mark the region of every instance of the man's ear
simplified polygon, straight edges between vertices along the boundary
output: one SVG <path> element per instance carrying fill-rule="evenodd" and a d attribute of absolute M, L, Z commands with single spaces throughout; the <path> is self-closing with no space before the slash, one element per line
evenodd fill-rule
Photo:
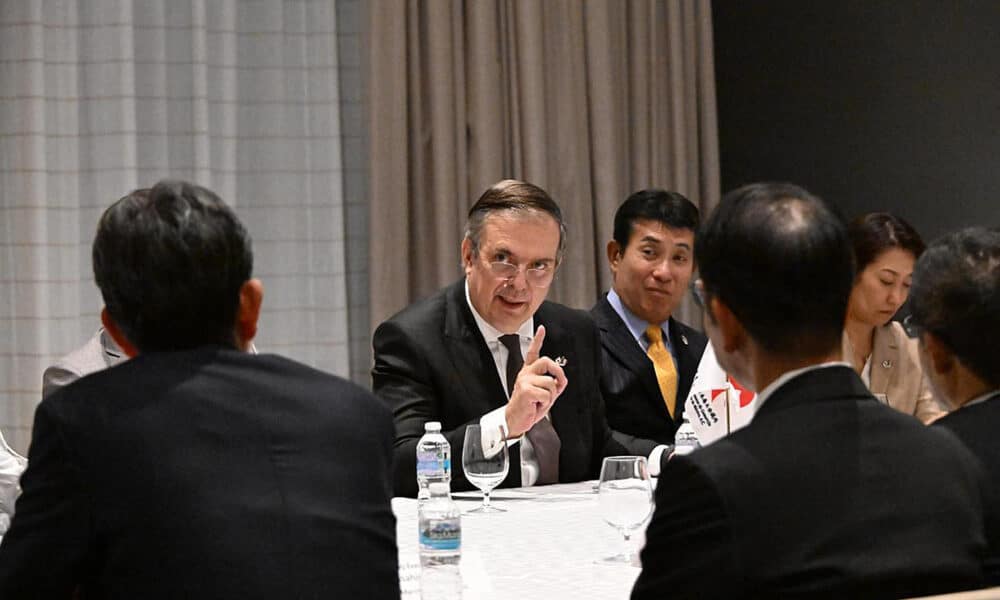
<path fill-rule="evenodd" d="M 727 353 L 733 353 L 743 348 L 747 339 L 747 333 L 742 324 L 728 306 L 716 296 L 712 296 L 708 302 L 708 315 L 719 331 L 723 350 Z"/>
<path fill-rule="evenodd" d="M 952 372 L 956 367 L 956 359 L 954 355 L 935 334 L 925 331 L 920 334 L 920 344 L 923 351 L 923 355 L 927 360 L 925 367 L 940 376 L 944 376 Z"/>
<path fill-rule="evenodd" d="M 133 358 L 139 354 L 138 350 L 125 336 L 117 324 L 113 321 L 108 312 L 106 307 L 101 309 L 100 318 L 104 328 L 115 342 L 129 358 Z"/>
<path fill-rule="evenodd" d="M 617 272 L 617 269 L 622 257 L 623 251 L 619 243 L 615 240 L 612 240 L 607 243 L 606 250 L 607 256 L 610 267 L 613 274 Z"/>
<path fill-rule="evenodd" d="M 263 287 L 261 281 L 257 279 L 248 279 L 241 287 L 239 304 L 236 317 L 236 341 L 240 350 L 249 351 L 251 343 L 257 332 L 258 323 L 263 297 Z"/>
<path fill-rule="evenodd" d="M 462 264 L 464 272 L 468 275 L 469 270 L 471 269 L 474 258 L 473 253 L 472 241 L 467 237 L 464 237 L 461 246 Z"/>

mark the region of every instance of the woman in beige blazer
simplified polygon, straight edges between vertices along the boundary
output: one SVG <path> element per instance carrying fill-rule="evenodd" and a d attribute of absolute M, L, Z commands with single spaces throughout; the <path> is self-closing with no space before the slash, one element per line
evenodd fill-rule
<path fill-rule="evenodd" d="M 917 352 L 917 341 L 908 337 L 900 323 L 892 321 L 892 317 L 906 300 L 909 292 L 914 264 L 925 246 L 917 232 L 903 219 L 887 213 L 868 213 L 857 218 L 848 226 L 856 260 L 857 274 L 849 302 L 843 341 L 844 359 L 851 363 L 875 396 L 897 410 L 914 415 L 926 424 L 946 413 L 945 408 L 933 395 L 922 371 Z"/>

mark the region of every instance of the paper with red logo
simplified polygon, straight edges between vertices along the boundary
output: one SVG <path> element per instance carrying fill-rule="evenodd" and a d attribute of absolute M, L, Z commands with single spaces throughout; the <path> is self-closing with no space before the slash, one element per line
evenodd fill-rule
<path fill-rule="evenodd" d="M 718 362 L 710 342 L 702 357 L 692 384 L 690 393 L 685 403 L 685 416 L 691 424 L 701 444 L 705 446 L 744 426 L 750 422 L 756 409 L 756 394 L 746 389 L 724 371 Z"/>

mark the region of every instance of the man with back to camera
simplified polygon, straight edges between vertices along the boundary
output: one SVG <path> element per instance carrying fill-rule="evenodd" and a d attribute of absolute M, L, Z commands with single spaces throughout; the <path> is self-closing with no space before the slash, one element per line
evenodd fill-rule
<path fill-rule="evenodd" d="M 545 191 L 527 182 L 504 180 L 487 189 L 470 210 L 461 249 L 465 278 L 427 298 L 411 305 L 376 328 L 374 339 L 373 389 L 394 410 L 396 430 L 395 487 L 397 495 L 416 495 L 415 448 L 427 421 L 439 421 L 452 449 L 452 490 L 472 489 L 460 467 L 466 424 L 481 424 L 487 449 L 506 442 L 511 449 L 509 474 L 501 486 L 512 487 L 596 479 L 603 456 L 626 454 L 650 455 L 656 442 L 614 433 L 609 429 L 597 380 L 600 366 L 598 333 L 588 314 L 544 300 L 563 253 L 565 234 L 561 211 Z"/>
<path fill-rule="evenodd" d="M 606 405 L 608 424 L 615 430 L 672 445 L 676 430 L 683 418 L 684 405 L 707 341 L 703 334 L 674 319 L 672 315 L 683 299 L 694 269 L 694 238 L 699 219 L 698 210 L 687 198 L 675 192 L 650 189 L 634 193 L 619 207 L 614 216 L 614 239 L 607 243 L 607 254 L 613 277 L 613 288 L 590 310 L 600 331 L 602 347 L 601 389 Z"/>
<path fill-rule="evenodd" d="M 950 430 L 977 456 L 989 477 L 991 497 L 985 506 L 990 546 L 984 569 L 989 585 L 1000 585 L 1000 446 L 997 440 L 1000 429 L 1000 355 L 995 347 L 1000 334 L 1000 231 L 977 227 L 950 234 L 932 243 L 916 263 L 911 291 L 911 317 L 907 320 L 908 329 L 919 337 L 919 351 L 924 370 L 936 394 L 947 401 L 955 410 L 934 422 L 934 426 Z"/>
<path fill-rule="evenodd" d="M 42 401 L 37 410 L 29 459 L 11 528 L 0 546 L 0 596 L 5 600 L 80 597 L 93 598 L 315 598 L 328 596 L 398 598 L 399 588 L 390 474 L 392 426 L 389 411 L 368 393 L 348 382 L 281 357 L 247 353 L 256 331 L 263 293 L 260 281 L 253 278 L 249 235 L 231 210 L 211 191 L 185 182 L 163 181 L 151 189 L 136 191 L 109 207 L 100 219 L 93 247 L 94 274 L 106 305 L 100 316 L 107 331 L 132 360 L 81 378 Z"/>
<path fill-rule="evenodd" d="M 727 194 L 697 234 L 694 251 L 701 276 L 695 287 L 705 307 L 704 327 L 722 367 L 759 394 L 759 407 L 750 425 L 688 455 L 672 459 L 661 474 L 633 598 L 905 597 L 975 587 L 981 583 L 981 556 L 986 546 L 981 508 L 987 484 L 972 455 L 951 435 L 931 428 L 878 402 L 841 355 L 842 328 L 854 273 L 845 225 L 818 198 L 791 184 L 762 183 L 745 186 Z"/>

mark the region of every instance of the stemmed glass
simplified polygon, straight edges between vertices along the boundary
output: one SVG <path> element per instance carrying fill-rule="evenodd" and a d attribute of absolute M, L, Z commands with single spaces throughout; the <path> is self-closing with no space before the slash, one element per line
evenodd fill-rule
<path fill-rule="evenodd" d="M 506 443 L 501 441 L 499 451 L 494 451 L 488 455 L 484 451 L 481 428 L 479 425 L 468 425 L 465 434 L 462 456 L 462 465 L 467 479 L 475 486 L 483 492 L 483 500 L 482 505 L 467 512 L 472 513 L 491 513 L 504 512 L 506 510 L 490 505 L 490 492 L 506 478 L 509 469 L 508 452 Z"/>
<path fill-rule="evenodd" d="M 603 519 L 622 534 L 624 538 L 624 552 L 597 560 L 598 563 L 632 564 L 636 556 L 629 543 L 631 534 L 644 523 L 652 511 L 652 490 L 645 457 L 637 456 L 605 457 L 602 464 L 598 490 L 601 514 Z"/>

